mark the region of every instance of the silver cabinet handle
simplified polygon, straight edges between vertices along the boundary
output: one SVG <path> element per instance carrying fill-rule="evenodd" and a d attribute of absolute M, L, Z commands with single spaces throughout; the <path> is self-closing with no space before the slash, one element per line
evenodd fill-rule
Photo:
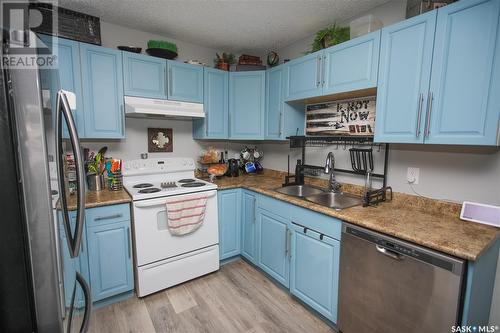
<path fill-rule="evenodd" d="M 256 212 L 255 214 L 256 206 L 256 198 L 254 195 L 253 202 L 253 210 L 252 208 L 253 216 L 253 222 L 255 225 L 256 221 Z"/>
<path fill-rule="evenodd" d="M 417 138 L 420 136 L 421 130 L 421 115 L 423 103 L 424 96 L 423 98 L 423 93 L 420 93 L 419 98 L 417 112 L 417 120 L 416 129 L 416 136 Z"/>
<path fill-rule="evenodd" d="M 286 244 L 287 242 L 287 246 L 286 253 L 287 253 L 289 258 L 291 258 L 291 230 L 287 228 L 286 230 L 287 234 L 286 235 L 287 239 Z"/>
<path fill-rule="evenodd" d="M 122 118 L 122 132 L 124 136 L 125 134 L 125 129 L 126 125 L 125 118 L 125 113 L 124 106 L 122 103 L 120 106 L 120 110 L 121 114 L 120 114 Z"/>
<path fill-rule="evenodd" d="M 431 92 L 429 92 L 428 97 L 428 101 L 426 119 L 426 125 L 424 133 L 424 137 L 429 137 L 430 131 L 430 126 L 431 118 L 433 103 L 433 93 Z"/>
<path fill-rule="evenodd" d="M 325 79 L 326 65 L 325 67 L 326 63 L 326 55 L 323 55 L 322 72 L 321 70 L 322 80 L 322 84 L 323 88 L 325 84 Z"/>
<path fill-rule="evenodd" d="M 205 136 L 208 137 L 208 133 L 209 121 L 209 113 L 207 111 L 209 110 L 205 111 L 205 118 L 204 122 L 205 126 Z"/>
<path fill-rule="evenodd" d="M 118 214 L 109 215 L 105 216 L 99 216 L 94 219 L 94 221 L 97 221 L 111 219 L 119 218 L 123 217 L 123 215 L 122 213 L 118 213 Z"/>
<path fill-rule="evenodd" d="M 131 258 L 131 245 L 130 232 L 130 228 L 127 227 L 127 236 L 128 252 L 128 257 Z"/>
<path fill-rule="evenodd" d="M 172 75 L 172 69 L 170 66 L 168 73 L 168 87 L 170 94 L 169 98 L 172 94 L 172 84 L 173 80 Z"/>
<path fill-rule="evenodd" d="M 321 56 L 318 56 L 317 61 L 317 73 L 316 80 L 317 78 L 316 87 L 319 87 L 321 83 Z"/>
<path fill-rule="evenodd" d="M 282 127 L 282 120 L 283 114 L 284 113 L 280 112 L 279 117 L 279 137 L 281 138 L 283 130 Z"/>
<path fill-rule="evenodd" d="M 164 85 L 165 83 L 164 91 L 165 95 L 169 96 L 168 95 L 168 82 L 167 69 L 167 65 L 166 63 L 164 70 L 164 80 L 165 78 Z"/>
<path fill-rule="evenodd" d="M 387 249 L 381 246 L 377 245 L 375 245 L 377 251 L 382 254 L 391 258 L 391 259 L 398 260 L 402 260 L 403 258 L 403 256 L 393 251 Z"/>
<path fill-rule="evenodd" d="M 83 232 L 85 219 L 85 195 L 84 172 L 84 164 L 77 131 L 73 116 L 72 115 L 67 98 L 64 92 L 61 90 L 57 93 L 56 120 L 55 136 L 56 142 L 56 161 L 59 179 L 58 183 L 63 221 L 65 231 L 70 255 L 72 259 L 79 255 Z M 69 214 L 67 206 L 66 188 L 64 182 L 64 172 L 62 142 L 62 127 L 63 117 L 67 125 L 71 143 L 74 152 L 77 181 L 77 214 L 75 235 L 73 236 L 71 230 Z"/>

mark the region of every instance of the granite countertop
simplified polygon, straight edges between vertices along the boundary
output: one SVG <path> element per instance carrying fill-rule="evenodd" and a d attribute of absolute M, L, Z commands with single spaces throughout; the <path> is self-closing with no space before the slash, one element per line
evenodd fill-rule
<path fill-rule="evenodd" d="M 105 189 L 101 191 L 86 191 L 86 208 L 93 208 L 103 206 L 112 205 L 131 202 L 132 200 L 128 193 L 124 189 L 117 191 L 112 191 Z M 77 195 L 68 195 L 67 197 L 69 210 L 77 210 L 76 201 Z"/>
<path fill-rule="evenodd" d="M 235 188 L 244 188 L 321 213 L 337 218 L 350 223 L 392 236 L 461 258 L 474 261 L 500 236 L 500 229 L 480 224 L 463 221 L 459 219 L 459 214 L 461 205 L 457 204 L 413 196 L 401 193 L 395 193 L 392 201 L 383 203 L 373 207 L 353 207 L 339 211 L 273 191 L 275 189 L 282 186 L 284 173 L 268 170 L 263 175 L 244 175 L 239 177 L 218 179 L 216 183 L 220 190 Z M 345 184 L 342 190 L 355 194 L 361 194 L 361 187 Z M 326 186 L 326 181 L 321 179 L 307 179 L 306 182 L 313 185 Z"/>

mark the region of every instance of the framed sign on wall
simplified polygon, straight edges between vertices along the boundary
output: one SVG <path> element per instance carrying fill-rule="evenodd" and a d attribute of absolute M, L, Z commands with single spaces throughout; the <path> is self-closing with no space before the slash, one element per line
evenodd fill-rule
<path fill-rule="evenodd" d="M 376 96 L 360 98 L 306 105 L 306 135 L 317 135 L 372 136 L 374 135 L 376 106 Z"/>

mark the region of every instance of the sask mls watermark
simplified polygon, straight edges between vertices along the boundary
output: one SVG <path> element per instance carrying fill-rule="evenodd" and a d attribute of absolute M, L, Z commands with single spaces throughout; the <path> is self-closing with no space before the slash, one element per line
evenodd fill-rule
<path fill-rule="evenodd" d="M 39 10 L 42 8 L 57 8 L 57 3 L 54 1 L 47 1 L 34 3 L 27 0 L 2 0 L 0 9 L 1 11 L 0 15 L 2 30 L 2 52 L 1 67 L 12 69 L 50 69 L 57 68 L 57 43 L 52 43 L 52 36 L 46 35 L 41 36 L 33 32 L 37 28 L 43 26 L 45 31 L 52 35 L 57 31 L 57 10 Z"/>

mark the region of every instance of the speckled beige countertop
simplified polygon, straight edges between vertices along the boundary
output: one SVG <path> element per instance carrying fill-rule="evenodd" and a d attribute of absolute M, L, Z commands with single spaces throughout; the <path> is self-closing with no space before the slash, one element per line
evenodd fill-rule
<path fill-rule="evenodd" d="M 373 230 L 461 258 L 474 261 L 500 236 L 500 229 L 480 224 L 462 221 L 459 217 L 461 205 L 408 195 L 396 192 L 392 201 L 382 203 L 374 207 L 353 207 L 339 211 L 273 191 L 275 189 L 282 186 L 283 180 L 283 173 L 267 170 L 263 175 L 245 175 L 233 178 L 225 177 L 216 181 L 220 190 L 235 188 L 244 188 L 318 212 Z M 342 187 L 345 192 L 360 194 L 361 187 L 346 184 Z M 326 181 L 321 179 L 307 179 L 306 183 L 322 186 L 326 186 Z"/>
<path fill-rule="evenodd" d="M 131 197 L 128 194 L 124 189 L 117 191 L 112 191 L 105 189 L 101 191 L 86 191 L 86 208 L 93 208 L 103 206 L 119 204 L 124 203 L 128 203 L 132 201 Z M 76 195 L 68 195 L 67 197 L 69 210 L 76 210 Z"/>

